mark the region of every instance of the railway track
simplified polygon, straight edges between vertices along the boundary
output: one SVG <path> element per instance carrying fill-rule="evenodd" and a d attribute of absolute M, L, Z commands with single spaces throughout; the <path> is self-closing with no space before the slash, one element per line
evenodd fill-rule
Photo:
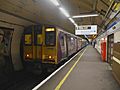
<path fill-rule="evenodd" d="M 77 54 L 76 53 L 73 57 L 71 56 L 72 57 L 67 59 L 71 59 L 66 61 L 65 61 L 60 64 L 55 70 L 51 72 L 46 72 L 45 74 L 45 72 L 40 74 L 36 74 L 31 72 L 29 72 L 25 70 L 21 71 L 6 75 L 3 75 L 3 77 L 0 76 L 0 81 L 1 79 L 0 86 L 0 90 L 31 90 L 37 85 L 41 82 L 46 79 L 50 76 L 51 76 L 51 74 L 55 73 L 53 72 L 58 73 L 56 72 L 60 70 L 57 70 L 64 67 L 62 66 L 64 66 L 72 60 L 72 58 L 76 57 Z"/>
<path fill-rule="evenodd" d="M 48 76 L 51 74 L 49 73 L 44 74 L 46 73 L 39 74 L 41 75 L 34 74 L 30 72 L 24 71 L 19 71 L 21 72 L 14 73 L 8 76 L 4 76 L 4 78 L 1 78 L 2 83 L 1 81 L 0 84 L 0 90 L 30 90 L 40 82 Z"/>

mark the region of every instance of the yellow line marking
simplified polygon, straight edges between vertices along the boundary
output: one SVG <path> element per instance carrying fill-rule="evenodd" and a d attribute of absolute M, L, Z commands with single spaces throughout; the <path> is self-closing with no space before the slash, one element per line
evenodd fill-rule
<path fill-rule="evenodd" d="M 78 59 L 71 68 L 65 76 L 60 82 L 55 89 L 55 90 L 59 90 L 63 84 L 70 74 L 77 64 L 78 63 L 85 52 L 87 48 L 86 48 L 79 58 Z"/>

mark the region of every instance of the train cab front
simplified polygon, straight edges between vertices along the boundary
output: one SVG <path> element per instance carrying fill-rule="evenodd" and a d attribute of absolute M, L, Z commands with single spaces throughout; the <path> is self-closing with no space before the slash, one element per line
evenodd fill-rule
<path fill-rule="evenodd" d="M 31 67 L 36 68 L 41 67 L 42 53 L 42 26 L 40 25 L 37 25 L 28 27 L 24 30 L 23 39 L 24 43 L 23 44 L 23 56 L 24 66 L 31 69 Z"/>
<path fill-rule="evenodd" d="M 43 47 L 43 51 L 42 49 L 43 53 L 42 63 L 50 65 L 51 64 L 52 65 L 57 63 L 57 49 L 56 36 L 56 28 L 54 27 L 45 27 L 44 30 L 45 28 L 44 33 L 44 42 L 45 40 Z"/>
<path fill-rule="evenodd" d="M 42 58 L 42 26 L 41 25 L 37 25 L 35 26 L 31 26 L 25 29 L 24 34 L 24 38 L 23 36 L 24 40 L 22 41 L 24 41 L 23 46 L 24 60 L 27 61 L 34 61 L 32 62 L 39 61 L 40 62 Z"/>

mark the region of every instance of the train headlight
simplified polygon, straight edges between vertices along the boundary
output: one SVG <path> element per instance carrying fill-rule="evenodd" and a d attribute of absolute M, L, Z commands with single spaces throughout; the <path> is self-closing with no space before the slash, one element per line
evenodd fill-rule
<path fill-rule="evenodd" d="M 26 59 L 32 59 L 32 54 L 30 53 L 26 53 L 25 56 Z"/>
<path fill-rule="evenodd" d="M 52 59 L 52 56 L 47 57 L 50 59 Z"/>
<path fill-rule="evenodd" d="M 29 53 L 28 55 L 27 53 L 26 57 L 30 57 Z"/>

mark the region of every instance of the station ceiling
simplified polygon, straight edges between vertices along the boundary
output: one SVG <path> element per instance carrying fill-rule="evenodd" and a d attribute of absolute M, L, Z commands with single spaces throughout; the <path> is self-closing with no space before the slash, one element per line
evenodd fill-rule
<path fill-rule="evenodd" d="M 52 4 L 50 0 L 0 0 L 0 12 L 7 13 L 15 16 L 19 18 L 27 20 L 36 24 L 49 24 L 56 25 L 60 27 L 65 29 L 65 30 L 69 32 L 74 33 L 74 26 L 60 11 L 55 5 Z M 80 25 L 96 24 L 100 27 L 104 17 L 110 5 L 110 0 L 59 0 L 61 4 L 67 11 L 70 15 L 71 16 L 83 14 L 99 13 L 100 15 L 97 17 L 92 17 L 84 18 L 74 19 L 77 24 Z"/>

